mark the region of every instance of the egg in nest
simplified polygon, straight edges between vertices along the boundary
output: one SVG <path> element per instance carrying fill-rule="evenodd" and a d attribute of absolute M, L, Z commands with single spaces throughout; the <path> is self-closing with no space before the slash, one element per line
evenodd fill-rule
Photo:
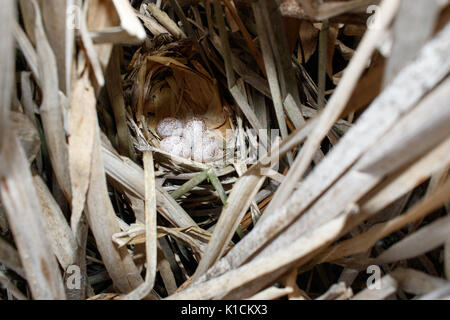
<path fill-rule="evenodd" d="M 203 162 L 209 162 L 215 158 L 219 153 L 219 147 L 218 142 L 215 138 L 208 136 L 206 131 L 200 140 L 195 140 L 192 145 L 191 156 L 194 161 Z"/>
<path fill-rule="evenodd" d="M 168 153 L 174 155 L 200 162 L 210 162 L 220 154 L 219 142 L 214 137 L 210 136 L 210 132 L 208 131 L 204 119 L 197 117 L 193 117 L 189 119 L 184 123 L 175 118 L 168 117 L 160 121 L 157 126 L 157 134 L 163 138 L 160 143 L 162 149 Z"/>
<path fill-rule="evenodd" d="M 179 120 L 175 118 L 171 117 L 167 117 L 160 121 L 157 126 L 156 130 L 159 136 L 163 139 L 172 136 L 180 136 L 183 134 L 183 130 L 184 128 L 183 123 Z"/>
<path fill-rule="evenodd" d="M 163 139 L 160 143 L 162 149 L 167 152 L 173 155 L 185 158 L 187 158 L 187 159 L 191 157 L 191 146 L 187 140 L 183 137 L 181 136 L 177 136 L 173 135 L 175 136 L 170 136 Z"/>

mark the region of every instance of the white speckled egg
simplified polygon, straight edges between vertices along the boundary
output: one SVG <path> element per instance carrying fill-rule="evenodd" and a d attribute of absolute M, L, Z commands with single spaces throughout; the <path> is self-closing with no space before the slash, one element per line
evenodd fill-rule
<path fill-rule="evenodd" d="M 156 130 L 159 136 L 164 139 L 165 138 L 172 136 L 181 136 L 183 133 L 183 123 L 179 120 L 175 118 L 169 117 L 167 117 L 160 121 L 157 126 Z"/>
<path fill-rule="evenodd" d="M 215 138 L 207 136 L 205 133 L 201 140 L 197 141 L 197 139 L 192 146 L 192 152 L 191 150 L 192 159 L 198 162 L 208 162 L 214 159 L 218 155 L 219 149 L 218 142 Z"/>
<path fill-rule="evenodd" d="M 206 130 L 206 125 L 203 119 L 197 117 L 193 117 L 186 121 L 183 132 L 183 137 L 185 137 L 191 145 L 192 146 L 197 142 L 195 141 L 200 141 L 202 138 Z"/>
<path fill-rule="evenodd" d="M 170 136 L 165 138 L 160 142 L 161 148 L 161 149 L 173 155 L 185 158 L 187 158 L 187 159 L 191 157 L 191 147 L 187 140 L 183 137 L 177 136 Z"/>

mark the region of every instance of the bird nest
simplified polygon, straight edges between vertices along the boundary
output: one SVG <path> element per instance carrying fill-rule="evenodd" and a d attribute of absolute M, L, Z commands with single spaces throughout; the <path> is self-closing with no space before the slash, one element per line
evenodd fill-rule
<path fill-rule="evenodd" d="M 130 62 L 124 83 L 124 90 L 133 114 L 129 122 L 131 131 L 135 133 L 138 150 L 149 149 L 154 150 L 156 162 L 165 167 L 178 172 L 188 172 L 205 170 L 211 167 L 220 168 L 229 164 L 232 151 L 225 157 L 227 148 L 232 150 L 234 145 L 234 124 L 232 106 L 221 96 L 218 82 L 210 74 L 203 65 L 197 51 L 191 41 L 184 39 L 176 40 L 162 36 L 156 41 L 152 41 L 150 46 L 146 43 L 135 51 Z M 206 131 L 192 140 L 193 130 Z M 197 123 L 203 128 L 192 128 L 193 123 Z M 184 131 L 178 132 L 179 125 Z M 164 129 L 170 133 L 164 133 Z"/>

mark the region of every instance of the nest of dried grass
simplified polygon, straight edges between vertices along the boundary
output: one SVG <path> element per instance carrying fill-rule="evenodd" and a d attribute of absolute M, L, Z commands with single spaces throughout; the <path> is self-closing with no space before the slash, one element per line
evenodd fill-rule
<path fill-rule="evenodd" d="M 130 112 L 137 126 L 131 126 L 129 131 L 134 131 L 138 128 L 142 128 L 141 132 L 145 139 L 143 144 L 156 148 L 158 162 L 168 167 L 169 171 L 183 173 L 205 170 L 209 166 L 193 161 L 186 161 L 166 152 L 161 152 L 160 143 L 161 139 L 156 132 L 156 127 L 164 118 L 175 118 L 184 122 L 193 117 L 203 120 L 208 131 L 213 133 L 223 149 L 232 149 L 229 145 L 234 145 L 235 133 L 234 135 L 235 119 L 233 109 L 221 95 L 218 81 L 213 78 L 202 64 L 199 54 L 190 40 L 184 39 L 177 40 L 172 37 L 161 35 L 153 40 L 147 49 L 145 44 L 134 52 L 128 67 L 128 72 L 125 76 L 124 83 L 125 103 L 130 106 Z M 208 160 L 208 164 L 219 169 L 229 164 L 222 153 L 216 157 Z"/>
<path fill-rule="evenodd" d="M 448 1 L 397 0 L 301 1 L 181 1 L 75 0 L 71 1 L 4 0 L 0 16 L 3 25 L 0 49 L 0 299 L 275 299 L 283 297 L 290 299 L 440 299 L 449 297 L 450 262 L 449 221 L 450 179 L 450 110 L 449 106 L 450 32 Z M 203 118 L 208 129 L 215 132 L 224 150 L 219 158 L 204 163 L 163 152 L 155 126 L 166 117 L 185 119 L 194 116 Z M 378 281 L 369 284 L 367 272 L 373 272 Z"/>

